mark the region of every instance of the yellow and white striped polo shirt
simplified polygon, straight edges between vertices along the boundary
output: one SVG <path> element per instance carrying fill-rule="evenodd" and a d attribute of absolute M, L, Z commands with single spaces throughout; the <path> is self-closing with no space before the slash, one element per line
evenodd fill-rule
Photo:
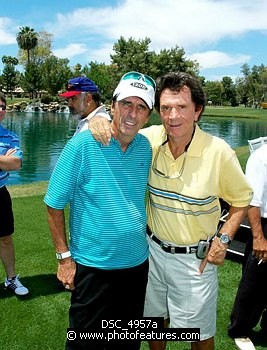
<path fill-rule="evenodd" d="M 201 239 L 207 239 L 215 234 L 220 216 L 220 208 L 219 197 L 235 207 L 244 207 L 250 204 L 252 196 L 252 190 L 246 179 L 235 153 L 224 140 L 206 133 L 197 126 L 194 135 L 186 154 L 174 159 L 167 143 L 161 147 L 157 159 L 157 168 L 166 175 L 181 174 L 179 178 L 173 179 L 165 178 L 156 174 L 151 167 L 148 183 L 149 195 L 147 206 L 148 224 L 151 230 L 159 238 L 178 245 L 188 245 L 197 243 Z M 167 137 L 164 127 L 160 125 L 143 129 L 142 133 L 150 140 L 153 150 L 153 161 L 160 145 L 166 141 Z"/>

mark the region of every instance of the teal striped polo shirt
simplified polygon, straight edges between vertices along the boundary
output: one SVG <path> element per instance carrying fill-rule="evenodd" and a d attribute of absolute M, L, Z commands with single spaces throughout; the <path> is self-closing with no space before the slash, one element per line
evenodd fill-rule
<path fill-rule="evenodd" d="M 44 200 L 47 205 L 56 209 L 64 209 L 69 202 L 70 206 L 70 248 L 73 259 L 82 265 L 105 269 L 116 269 L 134 267 L 144 262 L 148 256 L 148 249 L 145 230 L 146 226 L 145 196 L 147 185 L 147 180 L 152 154 L 150 143 L 143 135 L 137 134 L 124 153 L 118 141 L 113 138 L 109 146 L 104 146 L 93 139 L 91 133 L 87 130 L 71 138 L 63 150 L 52 174 Z"/>

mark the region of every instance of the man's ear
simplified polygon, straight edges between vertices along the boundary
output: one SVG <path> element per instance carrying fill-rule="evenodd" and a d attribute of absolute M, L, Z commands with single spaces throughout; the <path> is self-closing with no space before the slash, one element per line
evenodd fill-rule
<path fill-rule="evenodd" d="M 115 114 L 114 113 L 115 105 L 116 101 L 112 101 L 110 109 L 111 111 L 111 115 Z"/>
<path fill-rule="evenodd" d="M 201 106 L 196 106 L 195 113 L 194 121 L 196 122 L 198 121 L 200 116 L 203 109 L 203 107 Z"/>
<path fill-rule="evenodd" d="M 92 94 L 88 93 L 87 96 L 87 103 L 90 104 L 90 103 L 93 99 Z"/>

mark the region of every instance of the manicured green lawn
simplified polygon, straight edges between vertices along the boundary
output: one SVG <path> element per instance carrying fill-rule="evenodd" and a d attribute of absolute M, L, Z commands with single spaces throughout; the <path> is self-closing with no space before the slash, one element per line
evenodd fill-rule
<path fill-rule="evenodd" d="M 267 109 L 258 108 L 258 109 L 253 108 L 237 107 L 218 107 L 206 106 L 204 111 L 203 116 L 216 116 L 223 117 L 244 118 L 259 118 L 263 119 L 263 118 L 267 120 Z"/>

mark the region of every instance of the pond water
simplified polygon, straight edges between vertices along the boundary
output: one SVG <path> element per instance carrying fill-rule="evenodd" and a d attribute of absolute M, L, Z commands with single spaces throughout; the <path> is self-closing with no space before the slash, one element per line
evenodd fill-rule
<path fill-rule="evenodd" d="M 8 185 L 22 184 L 39 181 L 45 181 L 49 179 L 58 157 L 67 141 L 74 133 L 77 123 L 69 114 L 51 113 L 22 113 L 8 112 L 3 123 L 4 126 L 12 130 L 18 134 L 21 142 L 21 147 L 24 153 L 23 165 L 20 171 L 11 173 Z M 214 135 L 222 138 L 234 148 L 241 146 L 247 145 L 247 140 L 267 135 L 267 122 L 260 120 L 202 117 L 199 124 L 202 129 Z"/>

